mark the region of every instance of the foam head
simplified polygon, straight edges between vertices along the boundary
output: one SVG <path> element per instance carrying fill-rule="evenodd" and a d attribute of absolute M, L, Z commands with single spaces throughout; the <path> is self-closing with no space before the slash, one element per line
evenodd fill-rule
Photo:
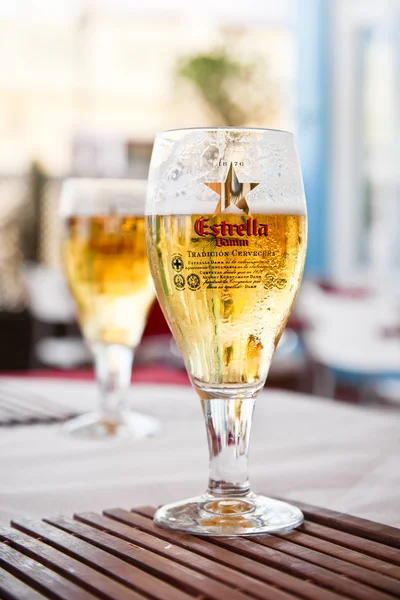
<path fill-rule="evenodd" d="M 62 217 L 75 216 L 103 216 L 111 214 L 117 214 L 133 216 L 144 216 L 147 185 L 147 180 L 113 179 L 69 178 L 63 183 L 60 199 L 60 213 Z"/>
<path fill-rule="evenodd" d="M 306 215 L 306 207 L 303 183 L 298 155 L 292 134 L 281 131 L 260 129 L 217 128 L 203 129 L 176 130 L 159 134 L 155 142 L 150 169 L 148 200 L 146 210 L 147 214 L 213 214 L 221 196 L 209 184 L 225 184 L 229 177 L 235 177 L 238 184 L 247 184 L 245 198 L 251 214 L 287 214 Z"/>

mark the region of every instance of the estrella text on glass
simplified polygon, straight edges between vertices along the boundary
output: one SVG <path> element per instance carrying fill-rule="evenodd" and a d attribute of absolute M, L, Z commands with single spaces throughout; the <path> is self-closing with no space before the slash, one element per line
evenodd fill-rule
<path fill-rule="evenodd" d="M 196 234 L 202 237 L 210 235 L 216 237 L 220 236 L 224 237 L 228 236 L 230 237 L 238 235 L 239 236 L 268 236 L 268 224 L 258 223 L 257 218 L 248 218 L 242 223 L 233 223 L 223 220 L 219 223 L 209 224 L 209 217 L 202 216 L 195 221 L 194 228 Z"/>

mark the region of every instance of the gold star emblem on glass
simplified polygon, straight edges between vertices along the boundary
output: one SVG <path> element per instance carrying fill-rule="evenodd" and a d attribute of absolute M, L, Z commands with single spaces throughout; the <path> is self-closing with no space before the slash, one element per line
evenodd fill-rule
<path fill-rule="evenodd" d="M 248 453 L 250 432 L 256 398 L 264 386 L 273 354 L 291 312 L 301 281 L 305 259 L 307 230 L 305 200 L 300 165 L 292 134 L 286 132 L 262 129 L 216 128 L 166 131 L 157 136 L 150 167 L 146 233 L 149 260 L 158 298 L 185 362 L 193 386 L 201 401 L 207 432 L 210 461 L 208 490 L 204 495 L 161 507 L 156 513 L 155 521 L 159 526 L 204 535 L 243 535 L 290 530 L 303 522 L 303 515 L 297 507 L 251 492 L 248 476 Z"/>
<path fill-rule="evenodd" d="M 62 236 L 62 252 L 66 275 L 77 306 L 80 325 L 85 339 L 93 353 L 97 381 L 100 388 L 100 398 L 98 410 L 74 419 L 66 424 L 66 430 L 76 435 L 87 437 L 105 437 L 126 436 L 138 438 L 155 433 L 158 429 L 158 422 L 151 417 L 131 412 L 127 407 L 126 394 L 130 384 L 134 350 L 139 344 L 146 322 L 147 315 L 154 298 L 154 288 L 150 273 L 145 246 L 144 206 L 147 182 L 139 181 L 100 179 L 69 179 L 63 185 L 60 208 L 63 229 Z"/>

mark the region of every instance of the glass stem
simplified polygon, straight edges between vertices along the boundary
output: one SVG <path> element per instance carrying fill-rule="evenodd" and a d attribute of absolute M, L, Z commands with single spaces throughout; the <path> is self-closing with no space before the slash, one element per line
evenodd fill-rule
<path fill-rule="evenodd" d="M 133 349 L 120 345 L 96 343 L 93 347 L 95 366 L 96 379 L 99 385 L 101 392 L 100 411 L 107 420 L 119 421 L 122 413 L 125 408 L 126 398 L 126 390 L 130 387 L 131 375 L 134 354 Z"/>
<path fill-rule="evenodd" d="M 250 489 L 248 474 L 248 454 L 250 433 L 255 402 L 255 397 L 236 399 L 216 398 L 202 399 L 202 406 L 205 418 L 210 456 L 209 479 L 208 493 L 218 497 L 242 497 L 249 493 Z"/>

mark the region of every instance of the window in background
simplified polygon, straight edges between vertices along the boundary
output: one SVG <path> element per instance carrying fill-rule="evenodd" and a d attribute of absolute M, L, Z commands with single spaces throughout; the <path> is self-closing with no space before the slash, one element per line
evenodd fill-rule
<path fill-rule="evenodd" d="M 400 51 L 399 30 L 389 26 L 374 28 L 365 33 L 361 51 L 363 75 L 362 151 L 362 224 L 359 233 L 360 262 L 371 266 L 372 275 L 376 278 L 381 289 L 391 287 L 390 280 L 400 273 L 400 170 L 399 166 L 400 140 Z"/>
<path fill-rule="evenodd" d="M 329 220 L 331 246 L 330 257 L 333 276 L 338 283 L 375 288 L 383 293 L 398 293 L 400 289 L 400 185 L 399 172 L 400 106 L 400 0 L 366 0 L 362 3 L 355 0 L 337 0 L 334 4 L 333 27 L 332 132 L 331 185 Z"/>

